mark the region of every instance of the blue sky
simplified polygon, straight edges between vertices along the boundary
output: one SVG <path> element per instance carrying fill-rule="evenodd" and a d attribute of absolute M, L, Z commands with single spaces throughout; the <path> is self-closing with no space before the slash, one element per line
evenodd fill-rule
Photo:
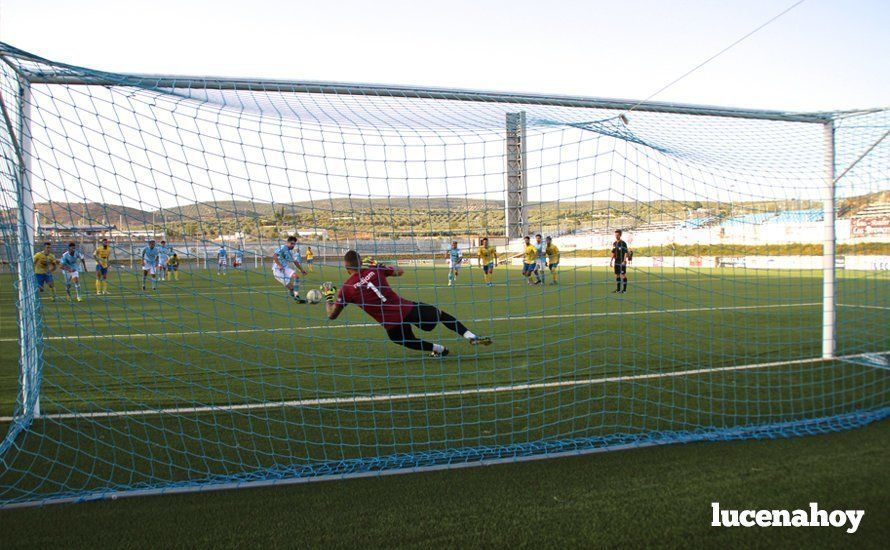
<path fill-rule="evenodd" d="M 791 4 L 792 0 L 558 1 L 451 1 L 447 2 L 365 1 L 312 2 L 271 0 L 194 2 L 155 0 L 150 2 L 31 0 L 4 0 L 0 6 L 0 40 L 48 58 L 98 69 L 117 71 L 393 83 L 642 99 Z M 772 24 L 654 99 L 665 101 L 796 110 L 816 110 L 890 105 L 890 2 L 874 0 L 808 0 Z"/>

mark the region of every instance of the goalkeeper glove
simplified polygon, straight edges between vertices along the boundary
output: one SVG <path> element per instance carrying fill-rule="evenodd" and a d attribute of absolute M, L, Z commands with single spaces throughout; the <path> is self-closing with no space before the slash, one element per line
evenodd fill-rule
<path fill-rule="evenodd" d="M 324 283 L 321 288 L 322 293 L 325 299 L 329 303 L 333 303 L 336 298 L 336 286 L 330 283 Z"/>

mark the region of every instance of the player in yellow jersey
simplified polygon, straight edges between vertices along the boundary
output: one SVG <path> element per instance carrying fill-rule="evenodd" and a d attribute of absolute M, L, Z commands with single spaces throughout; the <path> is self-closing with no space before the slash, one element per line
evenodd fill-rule
<path fill-rule="evenodd" d="M 546 245 L 545 251 L 547 256 L 548 266 L 552 276 L 551 285 L 558 285 L 558 274 L 557 272 L 560 259 L 560 253 L 558 247 L 552 242 L 552 238 L 548 236 L 545 241 Z"/>
<path fill-rule="evenodd" d="M 58 263 L 51 251 L 51 243 L 47 242 L 44 245 L 44 250 L 35 254 L 33 258 L 34 262 L 34 271 L 39 292 L 44 292 L 44 285 L 48 285 L 52 292 L 52 300 L 55 301 L 56 297 L 53 278 L 53 272 L 58 268 Z"/>
<path fill-rule="evenodd" d="M 97 295 L 108 295 L 108 289 L 107 276 L 110 263 L 110 257 L 111 251 L 108 239 L 102 239 L 100 244 L 93 253 L 93 257 L 96 262 L 96 281 L 95 283 Z"/>
<path fill-rule="evenodd" d="M 180 261 L 178 256 L 175 252 L 167 261 L 166 266 L 167 270 L 171 277 L 173 281 L 178 281 L 178 270 Z"/>
<path fill-rule="evenodd" d="M 314 253 L 311 248 L 312 247 L 308 245 L 306 253 L 306 261 L 308 268 L 308 272 L 314 272 L 314 266 L 313 268 L 314 258 Z"/>
<path fill-rule="evenodd" d="M 523 275 L 527 280 L 527 285 L 535 285 L 540 283 L 540 276 L 536 277 L 536 281 L 534 283 L 531 278 L 533 274 L 536 274 L 537 247 L 531 244 L 529 235 L 523 238 L 525 243 L 523 254 Z"/>
<path fill-rule="evenodd" d="M 496 248 L 489 246 L 489 238 L 484 238 L 480 241 L 480 245 L 478 252 L 479 265 L 483 270 L 483 278 L 487 286 L 493 286 L 492 279 L 493 270 L 496 264 L 497 256 Z"/>

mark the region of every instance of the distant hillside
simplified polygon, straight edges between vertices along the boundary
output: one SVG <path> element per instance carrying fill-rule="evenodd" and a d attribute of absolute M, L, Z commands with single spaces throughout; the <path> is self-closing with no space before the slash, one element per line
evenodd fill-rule
<path fill-rule="evenodd" d="M 352 198 L 338 198 L 275 204 L 261 202 L 239 201 L 223 201 L 205 202 L 177 207 L 163 209 L 164 214 L 179 216 L 191 219 L 200 219 L 208 217 L 271 216 L 283 212 L 287 215 L 297 214 L 314 211 L 325 212 L 340 212 L 390 210 L 448 210 L 481 211 L 503 208 L 503 201 L 490 201 L 475 199 L 447 198 L 409 198 L 405 197 L 379 198 L 356 197 Z"/>
<path fill-rule="evenodd" d="M 91 202 L 87 203 L 53 202 L 49 203 L 37 203 L 35 207 L 39 214 L 41 225 L 51 224 L 64 225 L 112 225 L 120 227 L 142 226 L 152 223 L 153 216 L 152 212 L 135 208 L 118 205 Z"/>
<path fill-rule="evenodd" d="M 876 204 L 890 204 L 890 190 L 886 190 L 840 200 L 838 206 L 841 216 L 852 214 L 861 209 L 869 205 Z"/>
<path fill-rule="evenodd" d="M 116 205 L 95 203 L 39 203 L 42 224 L 81 225 L 109 224 L 122 229 L 156 228 L 171 236 L 190 235 L 212 236 L 240 232 L 252 235 L 271 236 L 298 229 L 324 229 L 333 235 L 393 236 L 406 235 L 425 235 L 434 236 L 502 231 L 505 222 L 503 201 L 454 197 L 382 198 L 343 197 L 285 204 L 275 204 L 245 201 L 222 201 L 198 203 L 152 211 Z M 695 217 L 726 217 L 754 213 L 801 209 L 821 208 L 821 202 L 796 200 L 780 201 L 753 201 L 729 203 L 665 200 L 648 202 L 620 201 L 561 200 L 528 204 L 528 214 L 531 227 L 566 230 L 619 226 L 629 228 L 652 223 L 677 221 Z M 842 216 L 851 214 L 870 204 L 890 201 L 890 190 L 839 200 L 838 206 Z"/>

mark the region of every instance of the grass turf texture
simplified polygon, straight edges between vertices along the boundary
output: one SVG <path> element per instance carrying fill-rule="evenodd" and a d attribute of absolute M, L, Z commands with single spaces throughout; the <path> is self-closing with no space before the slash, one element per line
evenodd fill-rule
<path fill-rule="evenodd" d="M 496 346 L 475 350 L 440 327 L 431 337 L 453 348 L 455 355 L 440 361 L 388 343 L 382 330 L 354 306 L 338 322 L 325 321 L 322 306 L 294 305 L 266 272 L 244 271 L 218 277 L 215 270 L 184 272 L 179 282 L 162 283 L 158 293 L 141 294 L 138 275 L 119 271 L 110 278 L 112 296 L 91 295 L 92 274 L 84 276 L 85 302 L 45 302 L 46 339 L 42 408 L 47 418 L 35 421 L 7 456 L 7 469 L 0 476 L 4 499 L 21 499 L 110 486 L 155 486 L 173 481 L 225 479 L 248 472 L 258 477 L 305 474 L 304 467 L 388 455 L 428 453 L 469 446 L 531 445 L 540 440 L 583 438 L 629 442 L 655 432 L 759 424 L 885 407 L 888 371 L 846 362 L 788 364 L 756 369 L 670 376 L 673 372 L 819 357 L 821 350 L 821 278 L 818 272 L 792 271 L 632 269 L 629 295 L 612 296 L 613 274 L 601 269 L 564 269 L 559 287 L 526 287 L 514 267 L 497 269 L 494 289 L 480 285 L 481 270 L 465 269 L 456 288 L 447 288 L 445 269 L 413 268 L 395 284 L 406 297 L 435 303 L 464 320 L 478 333 L 495 336 Z M 890 284 L 887 273 L 842 272 L 839 285 L 839 355 L 890 350 Z M 10 415 L 17 391 L 15 310 L 4 305 L 0 337 L 0 408 Z M 210 405 L 250 405 L 250 409 L 54 420 L 51 415 L 73 411 L 125 411 Z M 444 392 L 536 383 L 550 384 L 606 377 L 612 381 L 455 395 Z M 342 281 L 344 272 L 325 267 L 307 277 L 303 291 L 325 280 Z M 260 407 L 264 403 L 297 399 L 311 402 L 299 407 Z M 355 395 L 383 396 L 380 401 L 353 403 L 348 400 Z M 10 305 L 14 294 L 6 283 L 2 303 Z M 426 395 L 409 399 L 386 398 L 407 393 Z"/>
<path fill-rule="evenodd" d="M 887 457 L 890 452 L 890 421 L 885 420 L 858 430 L 792 439 L 687 444 L 471 469 L 271 488 L 127 499 L 86 504 L 0 511 L 5 548 L 64 547 L 322 547 L 437 546 L 462 547 L 494 546 L 571 547 L 683 547 L 756 546 L 881 548 L 890 536 Z M 719 501 L 724 508 L 805 508 L 809 502 L 818 502 L 823 509 L 865 509 L 865 515 L 857 533 L 851 535 L 838 528 L 711 528 L 710 502 Z"/>

